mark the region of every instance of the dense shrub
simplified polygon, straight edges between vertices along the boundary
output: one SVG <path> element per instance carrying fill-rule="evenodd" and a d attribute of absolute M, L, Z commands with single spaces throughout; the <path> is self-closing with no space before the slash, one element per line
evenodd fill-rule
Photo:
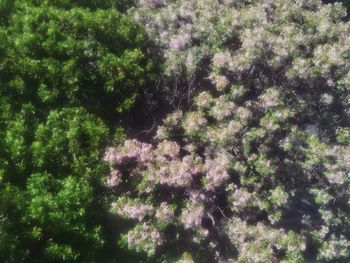
<path fill-rule="evenodd" d="M 111 209 L 119 216 L 134 220 L 135 226 L 122 239 L 129 247 L 155 257 L 154 261 L 173 262 L 348 262 L 350 258 L 350 221 L 349 168 L 350 142 L 349 130 L 350 118 L 349 98 L 350 76 L 350 50 L 349 23 L 342 20 L 346 13 L 340 4 L 324 5 L 315 0 L 202 1 L 175 0 L 171 1 L 139 1 L 138 7 L 130 12 L 145 26 L 162 48 L 166 58 L 166 73 L 171 80 L 195 80 L 199 84 L 192 109 L 187 112 L 179 110 L 169 115 L 159 127 L 152 144 L 128 139 L 124 144 L 107 149 L 105 159 L 112 169 L 107 184 L 116 197 Z"/>
<path fill-rule="evenodd" d="M 145 53 L 146 38 L 143 30 L 129 18 L 106 5 L 103 10 L 92 11 L 100 4 L 114 1 L 0 1 L 1 18 L 0 37 L 0 240 L 0 262 L 93 262 L 106 260 L 110 255 L 105 251 L 104 224 L 106 213 L 106 199 L 101 180 L 106 168 L 101 160 L 105 146 L 117 130 L 117 137 L 120 125 L 127 117 L 130 108 L 137 97 L 140 89 L 152 76 L 151 65 Z"/>
<path fill-rule="evenodd" d="M 27 2 L 31 4 L 31 5 L 40 6 L 46 5 L 50 6 L 54 6 L 59 8 L 70 9 L 75 7 L 88 8 L 92 10 L 101 9 L 108 9 L 115 8 L 121 11 L 125 11 L 128 7 L 132 6 L 134 1 L 132 0 L 97 0 L 28 0 Z"/>
<path fill-rule="evenodd" d="M 330 3 L 341 2 L 344 6 L 345 7 L 347 8 L 348 13 L 347 18 L 349 18 L 350 16 L 349 17 L 350 5 L 350 1 L 348 0 L 322 0 L 323 3 L 328 3 L 326 4 Z"/>

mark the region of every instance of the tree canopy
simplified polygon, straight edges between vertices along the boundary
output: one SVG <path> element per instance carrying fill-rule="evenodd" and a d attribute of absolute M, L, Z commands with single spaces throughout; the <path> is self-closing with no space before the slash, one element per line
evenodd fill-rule
<path fill-rule="evenodd" d="M 152 63 L 146 55 L 147 39 L 143 29 L 116 9 L 123 1 L 19 1 L 1 1 L 0 10 L 2 14 L 0 32 L 1 43 L 0 50 L 0 158 L 1 192 L 0 261 L 5 262 L 93 262 L 102 257 L 106 242 L 103 225 L 107 211 L 102 179 L 106 167 L 100 160 L 107 143 L 120 133 L 120 128 L 141 89 L 152 77 Z"/>
<path fill-rule="evenodd" d="M 0 0 L 0 262 L 139 262 L 186 263 L 245 262 L 260 263 L 289 262 L 345 263 L 350 261 L 350 44 L 349 1 L 316 0 L 17 0 Z"/>
<path fill-rule="evenodd" d="M 109 187 L 115 191 L 115 200 L 111 207 L 117 216 L 132 219 L 136 224 L 124 236 L 123 240 L 129 248 L 146 253 L 156 262 L 348 262 L 350 257 L 349 213 L 350 209 L 349 147 L 350 23 L 343 20 L 347 13 L 341 4 L 324 5 L 319 1 L 264 1 L 201 1 L 178 0 L 174 1 L 139 1 L 139 6 L 131 11 L 135 18 L 146 26 L 160 47 L 165 59 L 165 83 L 180 82 L 190 103 L 190 108 L 176 109 L 163 120 L 152 141 L 126 140 L 124 144 L 107 149 L 105 159 L 110 165 Z"/>

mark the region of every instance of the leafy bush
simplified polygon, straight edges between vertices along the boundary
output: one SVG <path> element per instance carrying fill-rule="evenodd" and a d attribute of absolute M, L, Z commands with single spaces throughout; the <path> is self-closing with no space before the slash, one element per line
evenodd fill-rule
<path fill-rule="evenodd" d="M 323 3 L 328 3 L 326 4 L 330 3 L 341 2 L 344 6 L 345 7 L 347 8 L 348 13 L 347 18 L 349 18 L 350 5 L 350 1 L 346 0 L 322 0 Z"/>
<path fill-rule="evenodd" d="M 143 30 L 129 18 L 107 5 L 100 6 L 104 1 L 19 1 L 1 1 L 0 11 L 7 16 L 1 17 L 0 38 L 0 189 L 0 261 L 5 262 L 92 262 L 107 260 L 109 256 L 115 256 L 117 252 L 106 251 L 105 224 L 107 215 L 106 198 L 101 176 L 106 168 L 101 159 L 106 145 L 125 120 L 134 101 L 138 96 L 140 88 L 152 78 L 152 65 L 145 51 L 147 40 Z M 98 6 L 107 8 L 95 10 Z"/>
<path fill-rule="evenodd" d="M 317 0 L 278 1 L 208 1 L 175 0 L 171 1 L 139 1 L 138 8 L 131 10 L 135 17 L 144 24 L 162 47 L 167 60 L 166 73 L 172 80 L 193 78 L 200 85 L 192 108 L 186 112 L 179 110 L 169 115 L 158 128 L 154 145 L 131 139 L 116 147 L 109 147 L 104 160 L 110 164 L 111 171 L 107 184 L 117 196 L 111 208 L 118 216 L 134 220 L 135 226 L 121 240 L 131 248 L 146 253 L 155 261 L 171 262 L 348 262 L 350 258 L 349 214 L 350 210 L 349 181 L 349 162 L 350 146 L 348 130 L 350 121 L 349 95 L 350 77 L 350 52 L 349 23 L 341 20 L 346 13 L 340 4 L 323 5 Z"/>
<path fill-rule="evenodd" d="M 115 8 L 122 11 L 125 11 L 125 9 L 133 5 L 133 0 L 129 1 L 125 0 L 107 0 L 109 1 L 103 0 L 58 0 L 30 0 L 26 2 L 28 2 L 32 5 L 39 6 L 47 5 L 50 6 L 54 6 L 59 8 L 70 9 L 76 7 L 88 8 L 92 10 L 101 9 L 108 9 Z"/>

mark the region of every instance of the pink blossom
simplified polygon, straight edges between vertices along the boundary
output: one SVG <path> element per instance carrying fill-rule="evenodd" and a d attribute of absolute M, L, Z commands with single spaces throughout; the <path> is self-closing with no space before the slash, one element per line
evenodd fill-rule
<path fill-rule="evenodd" d="M 159 140 L 164 140 L 168 138 L 168 136 L 169 136 L 167 127 L 163 126 L 159 126 L 157 129 L 156 135 L 155 138 Z"/>
<path fill-rule="evenodd" d="M 232 196 L 233 200 L 233 202 L 232 202 L 235 209 L 239 210 L 247 206 L 249 203 L 251 199 L 251 194 L 246 190 L 241 188 L 235 190 Z"/>
<path fill-rule="evenodd" d="M 127 237 L 127 238 L 129 245 L 142 250 L 149 253 L 154 254 L 157 246 L 159 246 L 163 243 L 163 239 L 161 234 L 157 228 L 146 223 L 141 224 L 143 225 L 138 225 L 132 230 L 128 232 Z"/>
<path fill-rule="evenodd" d="M 107 182 L 107 186 L 110 187 L 114 187 L 118 186 L 121 180 L 121 175 L 119 171 L 114 169 L 111 172 L 111 174 L 109 178 L 108 176 Z"/>
<path fill-rule="evenodd" d="M 213 58 L 213 66 L 217 68 L 222 68 L 229 65 L 231 60 L 232 60 L 230 53 L 226 51 L 227 52 L 224 52 L 216 53 Z"/>
<path fill-rule="evenodd" d="M 143 143 L 141 145 L 140 158 L 140 162 L 143 163 L 148 163 L 153 161 L 155 157 L 154 150 L 153 151 L 153 146 L 151 144 Z"/>
<path fill-rule="evenodd" d="M 204 207 L 201 205 L 194 205 L 189 207 L 188 207 L 183 210 L 181 216 L 181 221 L 186 229 L 192 228 L 201 225 L 204 214 Z"/>
<path fill-rule="evenodd" d="M 123 151 L 120 153 L 126 157 L 131 158 L 135 158 L 139 157 L 141 149 L 141 142 L 138 141 L 134 139 L 132 140 L 127 140 L 125 141 Z"/>
<path fill-rule="evenodd" d="M 233 113 L 236 106 L 233 102 L 229 101 L 227 101 L 223 95 L 216 100 L 214 107 L 212 107 L 211 112 L 214 118 L 220 121 L 227 117 L 231 116 Z"/>
<path fill-rule="evenodd" d="M 202 114 L 198 113 L 188 113 L 184 122 L 183 121 L 183 126 L 187 134 L 195 134 L 197 133 L 206 126 L 207 122 L 207 120 Z"/>
<path fill-rule="evenodd" d="M 189 192 L 187 193 L 192 202 L 203 201 L 205 200 L 205 196 L 204 194 L 197 190 L 189 190 L 191 191 L 187 191 Z"/>
<path fill-rule="evenodd" d="M 207 92 L 201 92 L 196 98 L 196 103 L 199 108 L 203 108 L 206 109 L 210 107 L 214 100 L 213 99 L 211 95 Z"/>
<path fill-rule="evenodd" d="M 124 199 L 120 199 L 117 203 L 114 203 L 113 207 L 119 215 L 129 218 L 136 219 L 139 221 L 142 221 L 146 215 L 150 214 L 154 209 L 153 206 L 145 204 L 138 203 L 133 201 L 134 202 L 128 202 Z"/>
<path fill-rule="evenodd" d="M 239 122 L 235 121 L 231 121 L 228 123 L 227 130 L 227 134 L 231 136 L 232 136 L 239 132 L 243 127 Z"/>
<path fill-rule="evenodd" d="M 229 81 L 226 76 L 220 75 L 212 75 L 211 78 L 217 90 L 222 92 L 227 87 L 230 82 Z"/>
<path fill-rule="evenodd" d="M 174 211 L 166 202 L 162 202 L 156 212 L 156 215 L 155 215 L 157 219 L 163 222 L 169 222 L 173 219 L 174 215 Z"/>
<path fill-rule="evenodd" d="M 170 39 L 170 48 L 177 51 L 183 50 L 190 41 L 191 40 L 191 36 L 190 34 L 186 32 L 183 32 L 179 35 L 175 36 Z"/>
<path fill-rule="evenodd" d="M 183 117 L 183 115 L 182 111 L 176 111 L 173 113 L 168 115 L 166 119 L 163 120 L 165 126 L 166 125 L 167 127 L 172 126 L 170 127 L 177 126 L 179 124 Z"/>
<path fill-rule="evenodd" d="M 218 153 L 216 158 L 212 160 L 208 159 L 206 160 L 204 165 L 204 169 L 206 172 L 206 174 L 204 178 L 205 188 L 208 190 L 213 190 L 217 187 L 221 186 L 228 178 L 229 180 L 229 175 L 227 171 L 230 160 L 228 154 L 224 153 Z"/>
<path fill-rule="evenodd" d="M 236 114 L 239 118 L 245 122 L 251 118 L 252 117 L 252 113 L 248 108 L 244 107 L 238 107 L 236 110 Z"/>
<path fill-rule="evenodd" d="M 159 183 L 164 184 L 171 186 L 183 187 L 189 185 L 193 179 L 191 171 L 189 170 L 187 166 L 182 164 L 182 162 L 178 161 L 170 161 L 167 166 L 163 166 L 158 170 L 156 179 Z"/>
<path fill-rule="evenodd" d="M 104 160 L 104 161 L 112 163 L 116 161 L 117 149 L 114 147 L 109 147 L 105 153 Z"/>
<path fill-rule="evenodd" d="M 326 175 L 329 182 L 333 184 L 337 184 L 340 185 L 344 183 L 344 172 L 340 171 L 333 171 L 331 172 Z"/>
<path fill-rule="evenodd" d="M 157 158 L 163 160 L 165 159 L 161 158 L 165 156 L 172 158 L 170 159 L 177 159 L 179 154 L 180 149 L 179 145 L 175 142 L 165 140 L 158 144 L 157 150 L 156 148 Z"/>
<path fill-rule="evenodd" d="M 277 106 L 281 103 L 280 100 L 280 92 L 275 88 L 269 88 L 271 89 L 267 89 L 264 94 L 259 97 L 261 101 L 262 106 L 265 108 L 269 108 Z"/>

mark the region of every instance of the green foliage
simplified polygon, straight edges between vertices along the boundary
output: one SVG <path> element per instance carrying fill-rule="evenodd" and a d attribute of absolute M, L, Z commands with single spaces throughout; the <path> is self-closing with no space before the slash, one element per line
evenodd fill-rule
<path fill-rule="evenodd" d="M 349 142 L 350 140 L 350 128 L 344 127 L 346 128 L 342 127 L 338 130 L 337 135 L 337 137 L 336 138 L 339 143 L 345 144 Z"/>
<path fill-rule="evenodd" d="M 12 1 L 0 0 L 0 198 L 0 262 L 84 262 L 109 261 L 117 255 L 117 246 L 113 243 L 113 250 L 108 250 L 111 245 L 106 243 L 106 218 L 108 214 L 106 192 L 103 186 L 106 166 L 100 161 L 107 142 L 123 139 L 123 131 L 121 126 L 128 117 L 129 111 L 138 96 L 140 88 L 150 80 L 152 66 L 145 52 L 146 39 L 143 30 L 129 18 L 117 11 L 127 7 L 127 1 L 54 1 L 48 0 Z"/>
<path fill-rule="evenodd" d="M 14 234 L 13 240 L 22 233 L 19 244 L 12 244 L 13 250 L 2 251 L 1 255 L 4 255 L 6 260 L 15 261 L 33 260 L 37 258 L 48 261 L 85 260 L 94 258 L 103 244 L 100 222 L 101 217 L 98 213 L 98 207 L 104 207 L 103 201 L 95 198 L 96 194 L 95 190 L 99 183 L 100 177 L 104 170 L 104 166 L 100 162 L 100 149 L 103 149 L 108 137 L 108 130 L 101 120 L 88 113 L 82 108 L 69 108 L 50 112 L 46 122 L 41 124 L 37 127 L 31 151 L 32 163 L 32 175 L 24 182 L 26 174 L 22 174 L 19 168 L 16 172 L 22 177 L 20 183 L 25 182 L 25 187 L 18 188 L 10 184 L 2 190 L 2 194 L 8 198 L 1 208 L 6 209 L 8 221 L 3 227 L 0 239 L 8 239 L 7 235 Z M 12 160 L 21 160 L 23 149 L 23 138 L 21 134 L 26 127 L 22 125 L 24 120 L 20 118 L 13 120 L 7 131 L 9 135 L 5 140 L 10 147 Z M 6 171 L 7 181 L 12 181 L 13 171 Z M 18 138 L 12 138 L 16 133 Z M 34 247 L 39 251 L 33 252 Z M 1 250 L 7 248 L 0 246 Z M 12 229 L 16 223 L 16 228 Z"/>
<path fill-rule="evenodd" d="M 89 166 L 85 167 L 84 164 L 88 164 L 91 160 L 95 161 L 99 159 L 100 149 L 107 140 L 108 130 L 101 120 L 89 114 L 82 108 L 74 109 L 64 109 L 60 111 L 51 111 L 46 122 L 39 125 L 35 134 L 35 139 L 32 145 L 33 155 L 33 163 L 37 169 L 52 172 L 56 172 L 65 174 L 65 170 L 73 171 L 76 173 L 84 173 L 85 168 L 89 170 Z M 60 167 L 56 167 L 56 164 L 60 164 Z M 91 163 L 91 165 L 96 165 L 96 163 Z M 63 170 L 57 170 L 58 168 Z"/>
<path fill-rule="evenodd" d="M 135 97 L 139 86 L 144 84 L 147 63 L 141 50 L 144 39 L 143 31 L 128 18 L 122 15 L 113 9 L 93 12 L 87 10 L 76 8 L 66 11 L 48 6 L 36 7 L 27 7 L 20 5 L 17 12 L 12 16 L 12 25 L 8 29 L 10 47 L 7 47 L 7 55 L 4 60 L 4 66 L 8 68 L 7 79 L 3 88 L 7 94 L 18 101 L 18 96 L 22 95 L 25 102 L 29 97 L 36 107 L 40 106 L 46 109 L 59 106 L 82 105 L 100 116 L 107 118 L 114 114 L 117 108 L 120 112 L 120 107 Z M 26 88 L 30 84 L 30 89 Z"/>
<path fill-rule="evenodd" d="M 31 1 L 27 1 L 33 5 L 38 6 L 48 5 L 53 6 L 60 8 L 69 9 L 76 7 L 80 7 L 87 8 L 94 10 L 99 9 L 105 9 L 116 8 L 119 10 L 124 10 L 132 5 L 133 1 L 121 0 L 29 0 Z"/>

